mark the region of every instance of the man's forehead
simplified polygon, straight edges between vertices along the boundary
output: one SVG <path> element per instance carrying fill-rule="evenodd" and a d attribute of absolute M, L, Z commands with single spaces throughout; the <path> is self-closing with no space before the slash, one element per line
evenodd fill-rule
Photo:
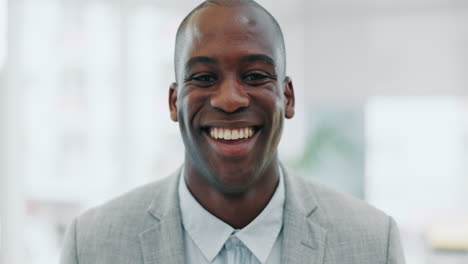
<path fill-rule="evenodd" d="M 187 48 L 191 50 L 196 49 L 208 49 L 211 44 L 209 41 L 214 39 L 221 42 L 231 45 L 250 45 L 249 48 L 253 48 L 252 43 L 257 48 L 263 50 L 263 53 L 274 54 L 276 47 L 280 43 L 272 22 L 268 16 L 259 9 L 248 6 L 225 7 L 213 6 L 209 6 L 199 10 L 188 22 L 183 34 L 184 34 L 182 46 L 185 52 L 189 52 Z"/>
<path fill-rule="evenodd" d="M 263 54 L 252 54 L 248 55 L 245 55 L 237 59 L 242 63 L 246 63 L 259 62 L 266 64 L 268 64 L 274 67 L 276 67 L 276 63 L 274 59 L 271 57 L 267 55 Z M 196 65 L 199 64 L 209 64 L 214 65 L 219 64 L 219 63 L 218 59 L 210 57 L 202 56 L 194 56 L 196 57 L 191 57 L 185 64 L 185 69 L 187 72 Z"/>
<path fill-rule="evenodd" d="M 257 8 L 245 5 L 231 7 L 217 6 L 211 5 L 198 10 L 190 19 L 187 24 L 186 31 L 192 37 L 209 37 L 229 33 L 233 36 L 242 39 L 242 37 L 248 38 L 250 36 L 244 36 L 247 34 L 260 34 L 273 37 L 275 32 L 273 24 L 268 15 Z"/>

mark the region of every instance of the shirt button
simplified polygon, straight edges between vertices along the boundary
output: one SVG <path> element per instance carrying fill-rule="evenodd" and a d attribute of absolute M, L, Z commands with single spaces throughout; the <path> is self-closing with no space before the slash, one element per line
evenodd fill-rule
<path fill-rule="evenodd" d="M 239 239 L 235 236 L 232 236 L 231 239 L 232 244 L 237 245 L 239 243 Z"/>

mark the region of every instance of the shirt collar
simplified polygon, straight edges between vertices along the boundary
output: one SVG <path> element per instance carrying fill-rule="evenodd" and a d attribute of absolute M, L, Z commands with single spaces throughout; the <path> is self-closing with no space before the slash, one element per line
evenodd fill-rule
<path fill-rule="evenodd" d="M 186 232 L 198 247 L 209 262 L 212 262 L 223 246 L 226 241 L 233 232 L 233 228 L 213 215 L 200 205 L 190 192 L 186 184 L 183 174 L 183 170 L 182 170 L 179 183 L 179 188 L 178 190 L 179 194 L 182 222 Z"/>
<path fill-rule="evenodd" d="M 280 233 L 283 223 L 283 214 L 285 197 L 284 178 L 280 167 L 280 176 L 279 183 L 272 198 L 262 212 L 248 225 L 242 229 L 236 230 L 224 222 L 213 215 L 200 205 L 189 191 L 184 179 L 182 170 L 178 187 L 182 220 L 183 225 L 185 230 L 209 262 L 212 262 L 219 253 L 230 236 L 234 231 L 236 235 L 242 242 L 257 258 L 262 264 L 266 261 Z"/>
<path fill-rule="evenodd" d="M 257 258 L 261 263 L 265 263 L 281 231 L 283 223 L 283 214 L 285 198 L 285 192 L 284 181 L 281 168 L 280 170 L 279 184 L 272 198 L 262 212 L 248 225 L 236 233 L 236 235 L 249 249 Z"/>

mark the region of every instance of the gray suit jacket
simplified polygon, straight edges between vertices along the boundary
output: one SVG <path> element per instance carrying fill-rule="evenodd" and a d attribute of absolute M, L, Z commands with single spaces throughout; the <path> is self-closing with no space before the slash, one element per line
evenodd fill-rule
<path fill-rule="evenodd" d="M 281 264 L 401 264 L 405 263 L 396 225 L 392 218 L 359 200 L 337 192 L 299 176 L 290 175 L 284 170 L 286 193 L 283 233 L 282 257 Z M 179 171 L 160 181 L 143 186 L 96 208 L 90 210 L 74 220 L 67 233 L 61 257 L 61 264 L 183 264 L 184 260 L 183 228 L 181 222 L 177 188 L 179 179 Z"/>

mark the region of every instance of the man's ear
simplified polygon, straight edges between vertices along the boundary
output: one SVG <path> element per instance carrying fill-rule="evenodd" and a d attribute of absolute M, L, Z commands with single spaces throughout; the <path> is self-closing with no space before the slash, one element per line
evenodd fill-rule
<path fill-rule="evenodd" d="M 177 88 L 178 86 L 176 82 L 175 82 L 171 84 L 169 90 L 169 101 L 170 117 L 174 122 L 178 122 L 177 109 L 177 99 L 178 93 Z"/>
<path fill-rule="evenodd" d="M 285 117 L 289 119 L 290 119 L 294 116 L 295 112 L 294 108 L 295 106 L 295 98 L 293 85 L 292 81 L 290 77 L 286 77 L 284 81 L 284 86 L 285 106 Z"/>

